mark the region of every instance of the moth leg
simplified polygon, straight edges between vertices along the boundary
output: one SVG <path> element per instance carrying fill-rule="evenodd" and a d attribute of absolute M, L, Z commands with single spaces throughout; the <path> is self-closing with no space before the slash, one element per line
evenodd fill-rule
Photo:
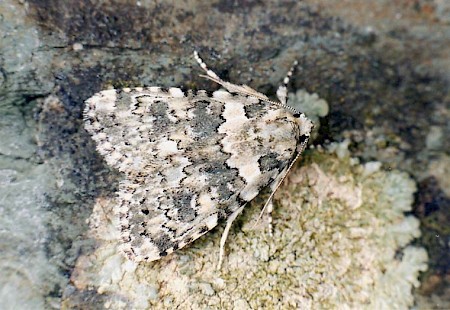
<path fill-rule="evenodd" d="M 268 220 L 269 232 L 269 236 L 272 237 L 273 235 L 273 220 L 272 216 L 273 208 L 273 198 L 270 198 L 267 202 L 267 206 L 266 211 L 268 215 Z"/>
<path fill-rule="evenodd" d="M 269 235 L 270 236 L 274 235 L 273 234 L 273 220 L 272 216 L 273 206 L 273 197 L 275 193 L 275 192 L 281 184 L 287 172 L 285 174 L 284 172 L 279 175 L 279 178 L 275 179 L 271 184 L 270 186 L 271 194 L 266 202 L 259 215 L 255 223 L 252 228 L 255 228 L 258 223 L 264 214 L 266 211 L 268 215 Z"/>
<path fill-rule="evenodd" d="M 262 210 L 258 218 L 253 227 L 255 227 L 259 221 L 262 217 L 265 211 L 267 211 L 269 215 L 269 230 L 270 228 L 269 234 L 272 235 L 272 220 L 271 213 L 273 209 L 273 197 L 276 192 L 297 160 L 300 157 L 301 153 L 300 151 L 296 156 L 295 158 L 285 170 L 281 173 L 280 174 L 277 179 L 274 180 L 270 186 L 271 192 L 271 193 Z M 302 144 L 303 148 L 306 146 L 307 142 L 307 140 Z"/>
<path fill-rule="evenodd" d="M 276 93 L 279 100 L 281 104 L 286 105 L 287 101 L 287 86 L 289 82 L 295 68 L 298 64 L 298 61 L 294 61 L 294 62 L 290 69 L 287 73 L 284 79 L 283 78 L 283 82 L 278 88 Z"/>
<path fill-rule="evenodd" d="M 245 206 L 245 203 L 244 205 L 240 207 L 240 208 L 233 212 L 227 220 L 227 223 L 221 238 L 220 243 L 219 261 L 217 266 L 217 270 L 220 270 L 223 262 L 224 253 L 225 253 L 224 249 L 227 238 L 232 224 L 239 214 L 241 213 Z"/>

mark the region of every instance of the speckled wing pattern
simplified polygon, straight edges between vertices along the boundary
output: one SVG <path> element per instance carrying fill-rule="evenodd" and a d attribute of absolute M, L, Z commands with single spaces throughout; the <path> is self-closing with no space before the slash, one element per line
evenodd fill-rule
<path fill-rule="evenodd" d="M 107 164 L 117 169 L 125 175 L 119 186 L 117 212 L 120 218 L 124 251 L 130 259 L 137 261 L 153 261 L 183 247 L 212 229 L 221 221 L 225 220 L 243 205 L 253 199 L 264 187 L 277 182 L 304 147 L 312 124 L 302 115 L 296 117 L 281 107 L 252 96 L 220 90 L 212 94 L 202 91 L 185 93 L 179 88 L 163 89 L 159 87 L 103 90 L 87 100 L 84 113 L 85 127 L 96 143 L 98 152 L 105 157 Z"/>

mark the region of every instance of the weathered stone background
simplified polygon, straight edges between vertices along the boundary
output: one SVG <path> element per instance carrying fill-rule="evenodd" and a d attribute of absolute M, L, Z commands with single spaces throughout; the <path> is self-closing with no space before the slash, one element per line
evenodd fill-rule
<path fill-rule="evenodd" d="M 422 285 L 418 296 L 445 296 L 450 279 L 449 268 L 450 209 L 449 158 L 450 6 L 447 0 L 343 1 L 307 0 L 303 1 L 110 1 L 2 0 L 0 4 L 0 262 L 3 305 L 14 305 L 19 299 L 24 309 L 29 305 L 39 308 L 59 307 L 63 293 L 69 295 L 69 280 L 77 257 L 95 247 L 94 242 L 83 238 L 95 198 L 99 196 L 112 196 L 118 176 L 106 167 L 82 125 L 83 101 L 107 86 L 154 85 L 209 89 L 217 87 L 197 76 L 200 71 L 191 57 L 193 49 L 198 49 L 205 61 L 223 77 L 237 83 L 244 83 L 272 95 L 293 60 L 299 59 L 301 66 L 294 79 L 292 89 L 303 88 L 322 97 L 330 104 L 330 114 L 322 121 L 316 144 L 350 138 L 352 155 L 364 161 L 381 161 L 386 169 L 396 168 L 410 173 L 418 184 L 414 212 L 421 220 L 422 236 L 419 243 L 426 247 L 430 256 L 429 271 L 421 277 Z"/>

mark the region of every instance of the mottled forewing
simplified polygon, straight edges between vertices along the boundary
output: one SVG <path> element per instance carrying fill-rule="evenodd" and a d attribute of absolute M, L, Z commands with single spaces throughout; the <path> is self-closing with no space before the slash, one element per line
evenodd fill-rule
<path fill-rule="evenodd" d="M 120 185 L 117 210 L 119 214 L 125 253 L 135 260 L 155 260 L 191 242 L 216 226 L 219 220 L 227 217 L 242 205 L 256 196 L 260 190 L 275 180 L 294 158 L 298 135 L 298 129 L 283 110 L 251 97 L 230 94 L 224 91 L 219 91 L 210 96 L 203 92 L 184 94 L 180 89 L 174 88 L 167 90 L 154 87 L 146 88 L 102 91 L 86 101 L 85 126 L 97 144 L 97 149 L 105 158 L 108 164 L 126 175 Z"/>

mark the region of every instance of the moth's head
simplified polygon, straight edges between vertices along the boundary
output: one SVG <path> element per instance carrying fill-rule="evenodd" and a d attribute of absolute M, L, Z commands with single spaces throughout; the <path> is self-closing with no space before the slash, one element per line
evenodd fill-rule
<path fill-rule="evenodd" d="M 282 109 L 285 113 L 289 115 L 288 118 L 289 120 L 298 126 L 298 135 L 297 140 L 302 139 L 301 137 L 306 136 L 306 141 L 309 137 L 313 127 L 313 123 L 302 113 L 298 111 L 294 108 L 290 106 L 285 103 L 275 102 L 271 101 L 271 103 L 277 106 Z"/>
<path fill-rule="evenodd" d="M 311 132 L 313 128 L 313 123 L 302 113 L 296 112 L 292 114 L 292 115 L 296 124 L 297 124 L 298 128 L 298 133 L 297 142 L 298 140 L 297 148 L 297 152 L 299 153 L 303 152 L 303 151 L 310 136 Z"/>
<path fill-rule="evenodd" d="M 300 135 L 305 135 L 309 136 L 312 130 L 314 125 L 313 124 L 303 113 L 294 113 L 293 116 L 300 129 Z"/>
<path fill-rule="evenodd" d="M 293 108 L 286 109 L 285 107 L 273 106 L 268 109 L 267 114 L 262 115 L 260 119 L 264 122 L 258 122 L 258 135 L 263 138 L 262 144 L 276 153 L 281 154 L 290 154 L 289 156 L 302 153 L 306 146 L 312 130 L 313 126 L 312 122 L 302 113 L 298 113 Z"/>

